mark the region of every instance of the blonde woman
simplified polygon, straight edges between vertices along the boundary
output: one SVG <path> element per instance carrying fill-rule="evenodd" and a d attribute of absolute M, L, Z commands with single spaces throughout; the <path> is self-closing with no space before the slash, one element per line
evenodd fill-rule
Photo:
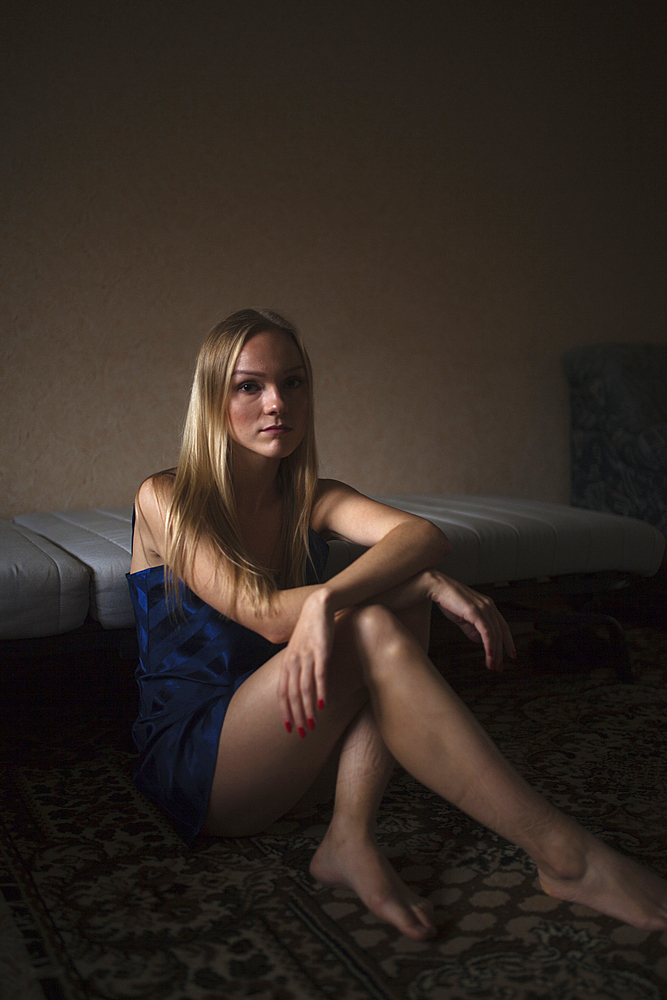
<path fill-rule="evenodd" d="M 445 536 L 430 522 L 369 500 L 342 483 L 317 479 L 310 361 L 295 329 L 277 314 L 248 310 L 234 314 L 211 330 L 199 353 L 178 467 L 144 481 L 137 495 L 130 586 L 137 617 L 141 659 L 137 674 L 141 695 L 140 715 L 132 731 L 140 754 L 136 784 L 166 811 L 187 841 L 198 834 L 240 836 L 256 834 L 300 804 L 325 793 L 330 774 L 336 777 L 333 820 L 311 862 L 311 873 L 319 882 L 352 888 L 371 911 L 415 940 L 435 935 L 433 907 L 404 884 L 375 845 L 375 815 L 395 760 L 426 786 L 521 847 L 535 860 L 543 889 L 554 897 L 581 903 L 644 929 L 667 929 L 667 883 L 612 850 L 552 807 L 516 773 L 429 661 L 427 653 L 431 601 L 484 648 L 488 669 L 500 669 L 504 654 L 516 655 L 509 628 L 491 601 L 435 570 L 451 547 Z M 368 547 L 364 555 L 324 584 L 327 538 L 342 537 Z"/>

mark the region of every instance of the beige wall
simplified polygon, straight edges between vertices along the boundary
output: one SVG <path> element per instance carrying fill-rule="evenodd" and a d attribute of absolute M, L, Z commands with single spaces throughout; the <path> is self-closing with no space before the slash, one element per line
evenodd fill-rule
<path fill-rule="evenodd" d="M 141 477 L 174 462 L 194 354 L 204 331 L 227 312 L 250 304 L 280 309 L 301 327 L 316 365 L 322 471 L 370 492 L 475 492 L 562 501 L 568 498 L 568 408 L 559 357 L 571 346 L 610 340 L 665 342 L 664 201 L 662 36 L 648 4 L 442 2 L 437 15 L 426 4 L 361 5 L 296 3 L 178 4 L 86 0 L 79 11 L 64 3 L 17 4 L 5 32 L 9 78 L 3 196 L 8 223 L 3 237 L 0 516 L 36 510 L 129 504 Z"/>

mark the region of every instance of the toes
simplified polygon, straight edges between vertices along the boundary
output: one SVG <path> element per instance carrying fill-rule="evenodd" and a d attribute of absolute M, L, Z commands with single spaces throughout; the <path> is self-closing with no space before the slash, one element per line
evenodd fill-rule
<path fill-rule="evenodd" d="M 419 911 L 418 907 L 411 907 L 411 911 L 416 915 L 417 920 L 411 920 L 410 927 L 412 932 L 410 936 L 414 936 L 420 940 L 425 940 L 434 937 L 436 933 L 436 928 L 432 921 L 428 920 L 425 914 Z"/>
<path fill-rule="evenodd" d="M 434 911 L 431 903 L 427 900 L 423 900 L 415 904 L 411 905 L 410 909 L 417 919 L 419 923 L 419 927 L 429 932 L 429 936 L 435 934 Z"/>

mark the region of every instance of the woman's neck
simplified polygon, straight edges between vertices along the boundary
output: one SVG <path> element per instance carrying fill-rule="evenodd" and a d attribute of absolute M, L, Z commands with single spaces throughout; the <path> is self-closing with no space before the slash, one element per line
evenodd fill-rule
<path fill-rule="evenodd" d="M 274 506 L 279 499 L 277 478 L 280 460 L 269 460 L 261 458 L 257 461 L 258 456 L 241 456 L 237 454 L 232 456 L 232 475 L 234 486 L 234 493 L 237 509 L 249 514 L 258 513 Z"/>

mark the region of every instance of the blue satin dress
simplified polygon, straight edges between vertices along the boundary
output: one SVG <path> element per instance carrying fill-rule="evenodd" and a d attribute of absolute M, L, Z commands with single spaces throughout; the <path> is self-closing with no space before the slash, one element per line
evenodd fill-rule
<path fill-rule="evenodd" d="M 206 815 L 218 750 L 219 738 L 226 711 L 235 691 L 259 667 L 283 648 L 219 613 L 181 583 L 183 616 L 167 608 L 163 565 L 127 574 L 136 620 L 140 659 L 135 675 L 140 688 L 140 710 L 131 732 L 141 757 L 134 776 L 138 788 L 165 811 L 183 838 L 190 844 L 201 829 Z M 308 564 L 308 583 L 315 584 L 322 578 L 329 547 L 311 528 L 309 542 L 312 564 Z"/>

